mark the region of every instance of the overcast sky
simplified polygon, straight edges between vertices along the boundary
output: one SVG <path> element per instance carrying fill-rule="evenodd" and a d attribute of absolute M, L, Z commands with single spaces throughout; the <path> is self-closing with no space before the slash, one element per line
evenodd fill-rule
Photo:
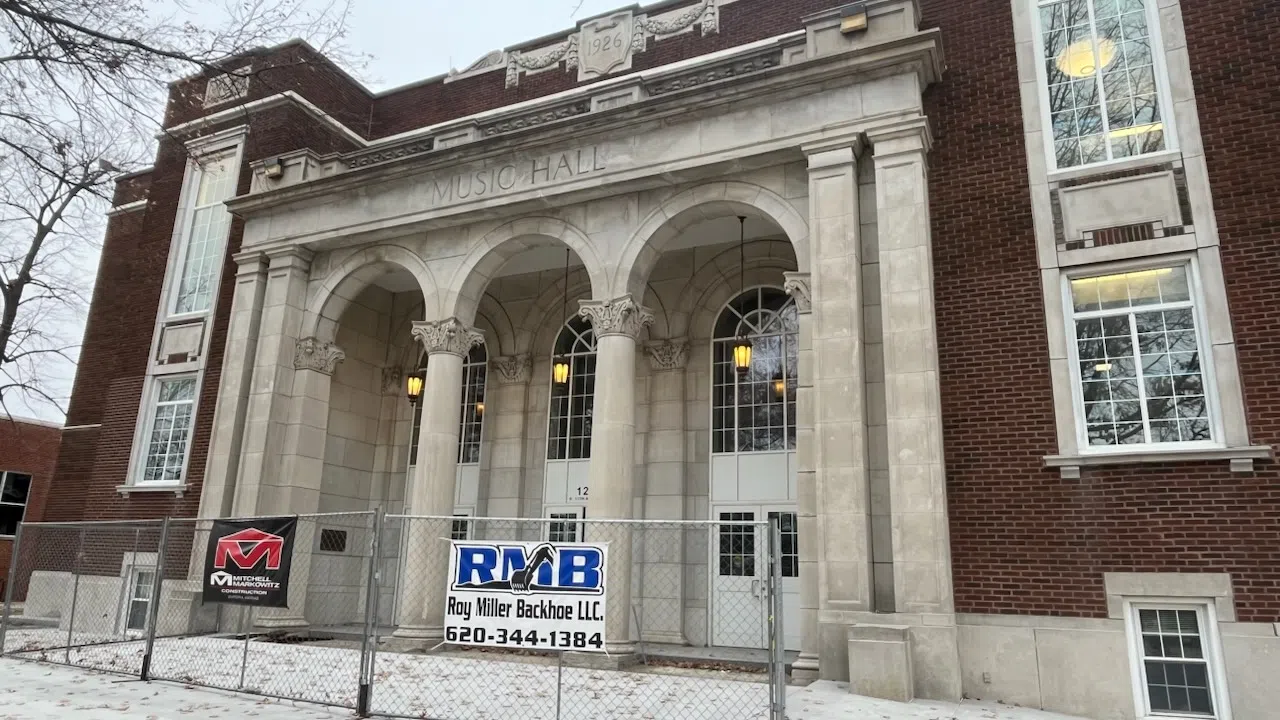
<path fill-rule="evenodd" d="M 353 13 L 348 41 L 352 51 L 372 57 L 366 67 L 354 72 L 373 91 L 385 90 L 445 73 L 451 68 L 463 69 L 491 51 L 575 27 L 576 21 L 629 5 L 625 0 L 489 0 L 468 2 L 457 0 L 353 0 Z M 13 415 L 60 422 L 65 419 L 59 409 L 46 404 L 28 404 L 16 395 L 5 399 Z M 64 405 L 69 402 L 74 368 L 50 365 L 47 374 L 53 393 Z M 83 334 L 83 321 L 67 329 L 63 337 L 77 343 Z M 86 274 L 89 283 L 96 273 L 96 264 L 90 258 Z"/>

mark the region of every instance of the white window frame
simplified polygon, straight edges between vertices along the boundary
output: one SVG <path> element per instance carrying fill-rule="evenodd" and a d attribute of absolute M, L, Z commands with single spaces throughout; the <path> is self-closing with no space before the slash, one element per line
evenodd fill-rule
<path fill-rule="evenodd" d="M 478 427 L 476 442 L 475 461 L 463 462 L 464 452 L 467 446 L 465 430 L 468 424 L 468 413 L 476 414 L 476 403 L 484 405 L 487 391 L 488 369 L 488 357 L 487 346 L 482 343 L 463 359 L 463 375 L 459 436 L 458 461 L 459 465 L 480 465 L 484 444 L 484 412 L 480 412 L 474 422 Z M 468 390 L 476 374 L 483 374 L 479 387 L 478 395 L 473 401 L 468 396 Z M 473 360 L 472 355 L 478 348 L 483 354 L 483 360 Z"/>
<path fill-rule="evenodd" d="M 242 166 L 247 128 L 240 127 L 187 144 L 188 158 L 170 250 L 160 319 L 162 323 L 210 316 L 215 312 L 223 267 L 229 243 L 231 223 L 228 223 L 228 232 L 222 240 L 222 248 L 212 280 L 213 295 L 208 308 L 204 310 L 178 313 L 176 307 L 182 279 L 181 274 L 189 241 L 189 233 L 196 210 L 196 201 L 203 172 L 200 165 L 201 159 L 230 154 L 232 158 L 233 187 L 231 197 L 235 197 Z"/>
<path fill-rule="evenodd" d="M 456 507 L 453 512 L 454 519 L 451 523 L 451 538 L 455 540 L 464 540 L 469 541 L 473 539 L 475 530 L 474 509 L 470 508 Z M 465 536 L 461 538 L 455 537 L 453 529 L 452 522 L 457 522 L 459 521 L 465 522 Z"/>
<path fill-rule="evenodd" d="M 545 446 L 543 450 L 545 462 L 584 462 L 590 460 L 593 441 L 594 425 L 593 421 L 591 434 L 586 435 L 588 452 L 584 457 L 572 457 L 571 449 L 573 438 L 573 401 L 575 397 L 589 397 L 592 404 L 588 417 L 593 417 L 594 407 L 594 384 L 599 381 L 598 368 L 599 337 L 595 333 L 595 328 L 586 322 L 587 331 L 592 335 L 592 350 L 578 351 L 571 345 L 570 352 L 562 354 L 556 353 L 561 337 L 570 330 L 569 325 L 576 320 L 578 316 L 572 316 L 562 324 L 553 341 L 551 368 L 548 373 L 547 433 Z M 564 445 L 564 458 L 551 458 L 552 427 L 556 419 L 554 404 L 556 397 L 556 384 L 554 378 L 554 365 L 558 359 L 566 359 L 570 366 L 570 374 L 567 382 L 566 407 L 566 435 L 562 438 Z M 575 380 L 577 376 L 573 369 L 578 358 L 594 358 L 591 374 L 593 391 L 591 395 L 576 395 L 573 390 Z"/>
<path fill-rule="evenodd" d="M 586 508 L 582 506 L 565 505 L 563 506 L 549 506 L 545 509 L 544 516 L 548 520 L 545 524 L 545 529 L 542 534 L 544 540 L 551 542 L 551 525 L 556 522 L 575 525 L 576 539 L 566 542 L 585 542 L 585 528 Z M 554 515 L 572 515 L 572 518 L 555 518 Z"/>
<path fill-rule="evenodd" d="M 1144 7 L 1147 17 L 1157 92 L 1157 101 L 1164 127 L 1165 146 L 1161 151 L 1064 167 L 1057 165 L 1056 145 L 1053 136 L 1052 113 L 1045 62 L 1044 33 L 1040 13 L 1041 9 L 1067 0 L 1023 0 L 1029 3 L 1032 28 L 1036 82 L 1039 95 L 1043 143 L 1047 167 L 1050 173 L 1075 171 L 1087 168 L 1104 172 L 1108 165 L 1127 164 L 1143 158 L 1159 157 L 1180 151 L 1164 41 L 1162 34 L 1157 0 L 1144 0 Z M 1103 128 L 1108 128 L 1104 95 L 1100 95 L 1103 106 Z M 1091 22 L 1093 21 L 1093 0 L 1087 0 Z"/>
<path fill-rule="evenodd" d="M 1189 450 L 1225 448 L 1224 425 L 1205 312 L 1205 294 L 1202 286 L 1197 258 L 1193 254 L 1155 257 L 1115 264 L 1072 268 L 1062 273 L 1061 296 L 1064 314 L 1074 425 L 1078 454 L 1085 455 L 1130 454 L 1136 452 L 1176 452 Z M 1110 446 L 1090 446 L 1086 419 L 1075 322 L 1076 316 L 1071 289 L 1072 280 L 1179 266 L 1186 267 L 1204 390 L 1212 440 L 1206 441 L 1125 444 Z M 1145 403 L 1145 394 L 1139 381 L 1140 401 Z"/>
<path fill-rule="evenodd" d="M 0 493 L 2 493 L 3 488 L 8 481 L 10 475 L 21 475 L 29 478 L 29 482 L 26 500 L 20 504 L 22 511 L 22 516 L 19 521 L 19 525 L 25 521 L 25 512 L 29 505 L 35 482 L 35 474 L 17 471 L 5 471 L 0 472 Z M 11 507 L 19 506 L 19 503 L 8 502 L 0 499 L 0 505 Z M 13 538 L 14 535 L 0 533 L 0 538 Z"/>
<path fill-rule="evenodd" d="M 189 463 L 196 433 L 201 387 L 201 375 L 197 372 L 167 375 L 159 375 L 149 378 L 149 384 L 144 396 L 144 410 L 139 414 L 142 420 L 135 444 L 133 467 L 130 472 L 128 485 L 137 488 L 172 488 L 185 486 L 190 468 Z M 160 387 L 167 382 L 179 381 L 189 379 L 196 381 L 191 402 L 191 421 L 182 463 L 182 472 L 178 481 L 148 482 L 143 480 L 158 403 Z"/>
<path fill-rule="evenodd" d="M 127 552 L 123 555 L 120 576 L 121 581 L 119 613 L 117 621 L 117 626 L 119 634 L 136 636 L 142 634 L 146 630 L 132 630 L 128 628 L 129 612 L 138 572 L 157 572 L 158 554 L 153 552 Z M 150 608 L 148 608 L 148 618 L 150 614 Z"/>
<path fill-rule="evenodd" d="M 1160 720 L 1170 718 L 1197 718 L 1204 720 L 1210 716 L 1188 713 L 1151 712 L 1146 680 L 1145 661 L 1138 616 L 1139 610 L 1193 610 L 1197 613 L 1202 647 L 1215 711 L 1212 720 L 1232 720 L 1216 606 L 1212 599 L 1154 598 L 1125 599 L 1123 608 L 1130 666 L 1130 673 L 1136 716 L 1140 720 Z"/>

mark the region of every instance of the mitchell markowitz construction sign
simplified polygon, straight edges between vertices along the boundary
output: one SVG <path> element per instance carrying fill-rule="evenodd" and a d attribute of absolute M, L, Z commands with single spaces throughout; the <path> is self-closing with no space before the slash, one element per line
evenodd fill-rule
<path fill-rule="evenodd" d="M 204 603 L 222 603 L 281 608 L 287 607 L 288 587 L 297 517 L 277 517 L 246 520 L 215 520 L 211 529 L 205 560 L 202 598 Z"/>
<path fill-rule="evenodd" d="M 488 543 L 454 540 L 452 544 L 445 622 L 445 641 L 458 644 L 527 649 L 603 652 L 605 637 L 605 583 L 607 563 L 606 544 L 527 542 Z"/>

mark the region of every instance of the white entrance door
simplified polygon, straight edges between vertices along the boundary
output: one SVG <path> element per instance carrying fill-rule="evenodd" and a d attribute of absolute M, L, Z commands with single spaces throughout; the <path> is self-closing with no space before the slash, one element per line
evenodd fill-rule
<path fill-rule="evenodd" d="M 769 579 L 768 540 L 764 526 L 748 524 L 777 518 L 782 530 L 781 560 L 782 564 L 783 628 L 786 649 L 800 649 L 798 556 L 795 508 L 782 506 L 734 506 L 717 508 L 714 517 L 718 523 L 713 544 L 712 573 L 713 600 L 712 623 L 712 645 L 729 647 L 764 648 L 768 646 L 768 583 Z"/>

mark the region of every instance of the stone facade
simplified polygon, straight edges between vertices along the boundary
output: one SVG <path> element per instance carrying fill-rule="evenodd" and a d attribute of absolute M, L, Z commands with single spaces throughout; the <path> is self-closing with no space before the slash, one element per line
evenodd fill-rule
<path fill-rule="evenodd" d="M 1222 72 L 1221 48 L 1241 67 L 1259 65 L 1267 50 L 1249 40 L 1276 28 L 1257 0 L 1208 4 L 1146 0 L 1159 32 L 1175 149 L 1106 166 L 1050 170 L 1037 64 L 1036 4 L 1027 0 L 873 0 L 854 8 L 823 0 L 680 0 L 603 15 L 562 36 L 490 54 L 458 73 L 372 96 L 300 43 L 254 56 L 274 82 L 250 82 L 243 109 L 206 106 L 204 78 L 176 84 L 155 169 L 120 184 L 68 422 L 85 427 L 62 447 L 50 519 L 339 512 L 379 508 L 418 515 L 712 520 L 725 510 L 787 514 L 796 524 L 799 551 L 785 591 L 796 682 L 829 677 L 882 697 L 980 697 L 1108 719 L 1145 714 L 1132 637 L 1134 609 L 1149 601 L 1194 606 L 1211 620 L 1220 718 L 1262 716 L 1273 703 L 1280 575 L 1268 557 L 1279 525 L 1269 310 L 1276 254 L 1261 198 L 1276 194 L 1278 159 L 1242 109 L 1267 100 L 1266 78 Z M 1077 441 L 1066 283 L 1087 273 L 1128 272 L 1171 258 L 1196 268 L 1220 441 L 1212 447 L 1092 454 Z M 187 157 L 178 141 L 232 143 L 245 133 L 228 245 L 204 344 L 188 369 L 200 383 L 182 483 L 145 486 L 135 476 L 152 385 L 173 372 L 151 350 L 172 321 L 164 314 Z M 627 654 L 636 640 L 715 645 L 716 586 L 705 549 L 688 542 L 666 559 L 619 554 L 609 584 L 651 618 L 637 629 L 615 602 L 609 621 L 611 651 Z M 739 451 L 738 405 L 723 416 L 724 319 L 745 294 L 768 292 L 787 318 L 774 400 L 785 419 L 776 452 Z M 555 432 L 552 365 L 575 352 L 556 345 L 566 326 L 591 331 L 590 459 Z M 1116 227 L 1095 227 L 1104 243 L 1084 249 L 1067 236 L 1110 212 L 1125 226 L 1153 202 L 1179 233 L 1120 244 Z M 429 644 L 441 633 L 440 596 L 420 587 L 398 594 L 398 636 Z M 303 626 L 336 596 L 340 579 L 327 567 L 300 584 L 299 611 L 269 619 L 277 627 Z M 464 400 L 474 348 L 483 348 L 483 406 Z M 438 564 L 439 542 L 414 534 L 404 549 L 411 562 Z M 421 372 L 425 389 L 416 409 L 401 394 L 403 378 Z M 475 455 L 464 452 L 468 416 L 482 427 Z M 1126 204 L 1089 205 L 1102 188 L 1125 193 Z M 657 587 L 630 563 L 680 578 Z M 845 17 L 866 13 L 866 30 L 843 32 Z M 295 76 L 287 68 L 302 57 L 319 70 Z M 125 308 L 161 307 L 155 321 Z"/>

